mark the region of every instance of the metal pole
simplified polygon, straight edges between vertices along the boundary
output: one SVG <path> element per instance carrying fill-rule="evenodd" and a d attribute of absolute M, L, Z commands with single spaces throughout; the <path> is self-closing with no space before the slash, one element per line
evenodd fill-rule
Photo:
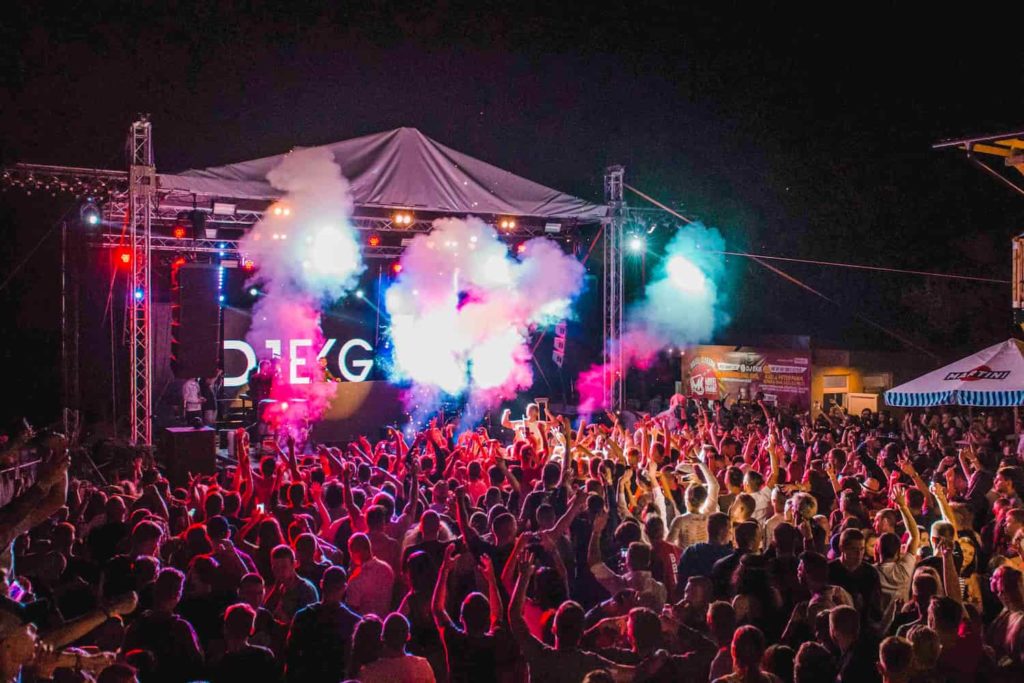
<path fill-rule="evenodd" d="M 68 228 L 66 219 L 61 225 L 61 263 L 60 267 L 61 279 L 61 365 L 62 387 L 62 408 L 66 409 L 70 407 L 69 402 L 69 361 L 68 344 L 67 287 L 67 250 Z"/>

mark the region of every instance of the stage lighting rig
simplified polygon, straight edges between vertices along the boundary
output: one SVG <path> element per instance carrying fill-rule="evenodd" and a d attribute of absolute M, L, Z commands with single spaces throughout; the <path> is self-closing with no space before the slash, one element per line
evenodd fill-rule
<path fill-rule="evenodd" d="M 376 234 L 370 234 L 367 239 L 368 246 L 375 248 L 380 246 L 381 242 L 380 236 Z"/>
<path fill-rule="evenodd" d="M 87 198 L 81 205 L 79 211 L 80 220 L 85 225 L 92 227 L 99 225 L 102 219 L 100 209 L 92 198 Z"/>
<path fill-rule="evenodd" d="M 628 247 L 631 252 L 636 253 L 642 252 L 646 247 L 646 241 L 644 237 L 638 234 L 632 234 L 628 240 Z"/>
<path fill-rule="evenodd" d="M 512 230 L 516 228 L 516 221 L 511 218 L 502 218 L 499 222 L 500 229 L 505 230 Z"/>
<path fill-rule="evenodd" d="M 403 227 L 410 227 L 413 221 L 413 216 L 410 212 L 399 211 L 394 214 L 392 218 L 394 224 Z"/>

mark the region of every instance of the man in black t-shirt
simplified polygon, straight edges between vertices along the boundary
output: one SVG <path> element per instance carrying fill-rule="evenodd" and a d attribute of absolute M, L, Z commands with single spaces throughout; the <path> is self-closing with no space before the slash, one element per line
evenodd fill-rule
<path fill-rule="evenodd" d="M 876 627 L 882 623 L 882 596 L 880 575 L 874 566 L 864 562 L 866 543 L 863 532 L 858 529 L 847 529 L 841 533 L 839 544 L 840 558 L 829 562 L 829 582 L 846 590 L 853 598 L 857 610 L 865 626 Z"/>
<path fill-rule="evenodd" d="M 249 683 L 275 683 L 280 680 L 280 669 L 270 649 L 249 643 L 248 639 L 253 630 L 257 612 L 246 603 L 237 603 L 227 609 L 224 616 L 223 635 L 225 642 L 225 654 L 210 666 L 210 679 L 212 683 L 226 683 L 236 681 L 245 681 Z"/>
<path fill-rule="evenodd" d="M 495 672 L 504 671 L 511 672 L 514 648 L 506 626 L 493 563 L 487 554 L 480 556 L 480 569 L 488 585 L 488 598 L 477 592 L 470 593 L 462 602 L 460 613 L 461 627 L 453 623 L 446 610 L 448 578 L 458 559 L 454 543 L 448 547 L 440 570 L 432 601 L 433 616 L 444 642 L 451 683 L 466 683 L 485 680 L 495 680 Z"/>
<path fill-rule="evenodd" d="M 331 566 L 324 572 L 321 584 L 322 600 L 298 611 L 293 618 L 288 638 L 286 660 L 286 680 L 290 683 L 335 683 L 345 678 L 352 633 L 362 617 L 342 602 L 347 585 L 347 577 L 343 567 Z"/>

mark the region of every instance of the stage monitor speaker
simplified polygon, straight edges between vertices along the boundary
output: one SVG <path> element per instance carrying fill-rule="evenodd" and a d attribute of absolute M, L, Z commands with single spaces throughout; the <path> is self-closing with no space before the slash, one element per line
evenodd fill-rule
<path fill-rule="evenodd" d="M 169 427 L 165 429 L 160 450 L 162 460 L 167 470 L 169 480 L 173 486 L 187 486 L 189 473 L 196 474 L 214 474 L 216 470 L 216 431 L 208 426 L 197 429 L 189 427 Z"/>
<path fill-rule="evenodd" d="M 220 341 L 219 265 L 192 263 L 179 266 L 172 273 L 173 293 L 171 331 L 171 366 L 176 378 L 182 379 L 214 376 L 218 366 Z"/>

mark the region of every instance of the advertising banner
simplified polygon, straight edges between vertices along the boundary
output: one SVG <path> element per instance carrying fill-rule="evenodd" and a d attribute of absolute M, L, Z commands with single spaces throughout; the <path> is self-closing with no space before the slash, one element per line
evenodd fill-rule
<path fill-rule="evenodd" d="M 744 347 L 703 345 L 688 348 L 682 355 L 682 376 L 684 393 L 694 398 L 742 400 L 755 400 L 760 393 L 766 402 L 779 404 L 802 410 L 809 410 L 811 391 L 811 363 L 810 350 L 781 350 Z"/>

